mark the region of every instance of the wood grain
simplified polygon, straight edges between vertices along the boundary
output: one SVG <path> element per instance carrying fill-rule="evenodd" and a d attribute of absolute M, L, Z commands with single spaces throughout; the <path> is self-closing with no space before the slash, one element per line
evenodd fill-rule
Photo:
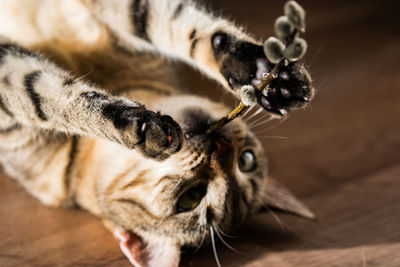
<path fill-rule="evenodd" d="M 271 212 L 256 216 L 239 229 L 236 238 L 227 238 L 228 242 L 242 253 L 232 252 L 219 242 L 218 250 L 223 266 L 400 266 L 400 122 L 400 21 L 398 17 L 399 4 L 395 1 L 340 1 L 302 1 L 308 13 L 307 39 L 310 45 L 306 61 L 310 66 L 318 93 L 310 108 L 292 114 L 288 120 L 272 129 L 276 122 L 257 128 L 261 136 L 286 136 L 290 139 L 262 138 L 270 158 L 272 175 L 280 179 L 309 205 L 319 218 L 313 222 L 278 213 L 279 223 Z M 80 210 L 64 210 L 45 207 L 29 195 L 11 179 L 3 175 L 0 180 L 0 266 L 81 266 L 85 265 L 128 266 L 115 241 L 98 219 Z M 258 0 L 246 1 L 208 0 L 211 7 L 235 18 L 239 24 L 244 24 L 260 38 L 272 34 L 272 24 L 276 16 L 280 15 L 283 2 Z M 183 252 L 182 266 L 216 266 L 211 250 L 206 248 L 195 253 Z M 189 86 L 195 84 L 199 88 L 215 88 L 215 84 L 200 78 L 192 73 Z M 212 96 L 218 98 L 223 93 Z"/>

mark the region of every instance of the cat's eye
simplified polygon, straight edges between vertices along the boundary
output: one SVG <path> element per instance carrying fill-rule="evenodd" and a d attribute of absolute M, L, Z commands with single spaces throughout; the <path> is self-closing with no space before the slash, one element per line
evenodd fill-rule
<path fill-rule="evenodd" d="M 184 212 L 189 211 L 194 209 L 198 206 L 205 195 L 207 190 L 206 186 L 205 185 L 201 185 L 199 186 L 193 187 L 189 189 L 181 195 L 179 199 L 177 204 L 177 208 L 178 212 Z"/>
<path fill-rule="evenodd" d="M 244 172 L 248 172 L 252 171 L 256 168 L 257 164 L 256 162 L 256 158 L 254 154 L 251 150 L 246 150 L 240 155 L 239 159 L 238 164 L 240 171 Z"/>

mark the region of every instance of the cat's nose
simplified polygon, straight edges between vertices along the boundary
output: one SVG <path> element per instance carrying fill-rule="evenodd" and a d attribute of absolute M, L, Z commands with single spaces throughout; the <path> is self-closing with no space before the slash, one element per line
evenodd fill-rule
<path fill-rule="evenodd" d="M 212 138 L 211 147 L 211 157 L 212 161 L 217 162 L 218 164 L 224 168 L 231 169 L 231 165 L 233 164 L 234 156 L 234 146 L 231 140 L 225 138 L 221 136 L 216 136 Z"/>
<path fill-rule="evenodd" d="M 232 152 L 233 148 L 233 142 L 223 137 L 218 136 L 213 138 L 212 146 L 211 151 L 212 149 L 212 155 L 215 156 L 221 156 L 226 154 Z"/>

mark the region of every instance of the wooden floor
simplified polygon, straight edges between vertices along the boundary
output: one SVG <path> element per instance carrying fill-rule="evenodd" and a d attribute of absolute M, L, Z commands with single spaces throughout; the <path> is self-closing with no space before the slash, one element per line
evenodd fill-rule
<path fill-rule="evenodd" d="M 268 213 L 258 215 L 244 225 L 234 238 L 227 238 L 228 242 L 241 253 L 234 252 L 219 244 L 218 251 L 222 266 L 400 266 L 400 22 L 399 15 L 400 5 L 395 1 L 341 1 L 302 1 L 308 12 L 308 27 L 306 36 L 309 42 L 309 49 L 306 61 L 310 66 L 318 93 L 311 107 L 293 114 L 282 124 L 262 134 L 264 136 L 285 136 L 289 139 L 264 137 L 263 141 L 269 154 L 272 175 L 282 181 L 317 213 L 318 221 L 309 221 L 278 213 L 279 219 Z M 105 230 L 99 220 L 80 210 L 61 210 L 44 207 L 26 193 L 9 178 L 0 177 L 0 266 L 64 266 L 77 265 L 128 266 L 112 236 Z M 259 37 L 267 36 L 272 33 L 272 24 L 275 17 L 281 14 L 282 1 L 253 0 L 249 1 L 209 0 L 210 6 L 234 18 Z M 183 252 L 182 266 L 216 266 L 211 250 L 207 248 L 194 253 Z M 202 80 L 195 85 L 204 86 L 209 83 Z M 269 9 L 270 17 L 263 15 Z"/>

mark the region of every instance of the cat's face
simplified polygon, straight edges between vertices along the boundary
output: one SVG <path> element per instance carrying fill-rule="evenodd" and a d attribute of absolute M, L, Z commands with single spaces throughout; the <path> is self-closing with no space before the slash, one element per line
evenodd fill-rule
<path fill-rule="evenodd" d="M 266 163 L 262 148 L 259 142 L 240 119 L 232 122 L 213 135 L 206 135 L 205 131 L 210 122 L 219 118 L 229 111 L 223 106 L 198 97 L 171 97 L 160 100 L 155 106 L 165 114 L 171 115 L 181 126 L 185 134 L 185 140 L 180 151 L 163 162 L 159 162 L 144 158 L 132 151 L 110 152 L 112 157 L 121 157 L 120 161 L 125 162 L 127 166 L 125 171 L 119 171 L 120 175 L 108 180 L 98 187 L 98 197 L 105 217 L 115 224 L 133 232 L 147 243 L 161 243 L 167 240 L 179 245 L 197 246 L 210 239 L 210 226 L 217 230 L 228 231 L 249 215 L 260 208 L 263 191 Z"/>

